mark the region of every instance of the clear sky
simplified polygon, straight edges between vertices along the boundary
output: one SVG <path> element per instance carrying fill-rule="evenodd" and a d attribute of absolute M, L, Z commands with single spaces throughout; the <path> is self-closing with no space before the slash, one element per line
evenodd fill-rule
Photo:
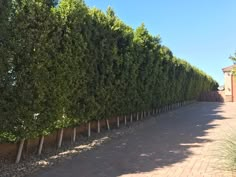
<path fill-rule="evenodd" d="M 205 72 L 210 75 L 222 85 L 224 82 L 223 74 L 221 69 L 234 63 L 227 58 L 234 53 L 236 49 L 236 0 L 156 0 L 93 0 L 85 0 L 85 3 L 90 7 L 96 7 L 104 11 L 110 6 L 113 8 L 119 18 L 128 25 L 135 29 L 138 26 L 143 22 L 152 35 L 160 35 L 163 44 L 170 48 L 175 56 L 179 58 L 184 59 Z"/>

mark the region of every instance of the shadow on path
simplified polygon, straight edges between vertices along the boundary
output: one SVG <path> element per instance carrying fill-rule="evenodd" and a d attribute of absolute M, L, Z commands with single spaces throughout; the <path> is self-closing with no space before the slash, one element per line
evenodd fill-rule
<path fill-rule="evenodd" d="M 51 168 L 40 170 L 36 176 L 41 177 L 75 177 L 79 176 L 84 177 L 114 177 L 129 174 L 152 171 L 155 169 L 166 167 L 185 160 L 192 155 L 191 148 L 201 146 L 205 143 L 211 142 L 211 140 L 206 138 L 207 132 L 215 128 L 218 125 L 211 123 L 215 120 L 226 119 L 220 116 L 220 108 L 223 103 L 213 103 L 199 102 L 158 116 L 144 121 L 141 126 L 132 133 L 114 140 L 91 151 L 88 151 L 72 158 L 72 159 Z"/>

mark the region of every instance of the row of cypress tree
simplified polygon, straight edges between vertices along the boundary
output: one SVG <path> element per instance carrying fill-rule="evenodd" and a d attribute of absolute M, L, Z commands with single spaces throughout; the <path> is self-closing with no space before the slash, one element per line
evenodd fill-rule
<path fill-rule="evenodd" d="M 217 87 L 217 83 L 212 78 L 183 60 L 176 58 L 169 49 L 161 44 L 160 37 L 151 36 L 143 24 L 135 30 L 125 24 L 117 17 L 112 9 L 108 8 L 106 13 L 94 8 L 89 8 L 80 0 L 63 0 L 57 5 L 51 0 L 0 0 L 0 142 L 10 141 L 15 142 L 23 138 L 30 138 L 48 134 L 57 129 L 76 125 L 94 120 L 109 118 L 148 110 L 177 102 L 196 99 L 201 92 L 211 90 Z"/>

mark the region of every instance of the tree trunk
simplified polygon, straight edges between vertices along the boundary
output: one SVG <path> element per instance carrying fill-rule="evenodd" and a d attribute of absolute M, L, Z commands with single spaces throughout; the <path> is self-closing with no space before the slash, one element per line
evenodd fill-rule
<path fill-rule="evenodd" d="M 107 129 L 110 130 L 109 120 L 107 119 L 106 118 Z"/>
<path fill-rule="evenodd" d="M 24 144 L 25 140 L 26 139 L 22 139 L 20 142 L 20 144 L 18 150 L 17 157 L 15 163 L 19 163 L 21 158 Z"/>
<path fill-rule="evenodd" d="M 127 125 L 127 120 L 126 116 L 124 117 L 125 121 L 125 125 Z"/>
<path fill-rule="evenodd" d="M 138 122 L 139 118 L 139 113 L 137 111 L 137 115 L 136 119 Z"/>
<path fill-rule="evenodd" d="M 132 123 L 133 121 L 133 116 L 131 112 L 130 122 Z"/>
<path fill-rule="evenodd" d="M 73 130 L 73 142 L 77 141 L 76 140 L 76 127 L 74 127 Z"/>
<path fill-rule="evenodd" d="M 91 135 L 91 125 L 89 121 L 88 126 L 88 137 L 92 136 Z"/>
<path fill-rule="evenodd" d="M 38 155 L 41 155 L 42 150 L 44 142 L 44 136 L 41 136 L 40 141 L 38 152 Z"/>
<path fill-rule="evenodd" d="M 120 120 L 118 115 L 117 120 L 117 128 L 121 127 L 120 126 Z"/>
<path fill-rule="evenodd" d="M 97 123 L 97 133 L 100 133 L 100 120 L 98 120 Z"/>
<path fill-rule="evenodd" d="M 60 131 L 59 139 L 58 144 L 58 148 L 61 148 L 63 136 L 64 131 L 63 127 Z"/>

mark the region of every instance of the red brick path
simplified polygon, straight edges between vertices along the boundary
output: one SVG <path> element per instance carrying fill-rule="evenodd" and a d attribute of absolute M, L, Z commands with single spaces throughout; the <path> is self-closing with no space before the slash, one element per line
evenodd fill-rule
<path fill-rule="evenodd" d="M 124 177 L 231 177 L 236 176 L 231 172 L 225 172 L 221 163 L 220 156 L 224 146 L 222 142 L 236 130 L 236 103 L 206 103 L 202 102 L 193 104 L 149 119 L 144 121 L 141 126 L 126 136 L 121 138 L 115 139 L 108 143 L 93 150 L 85 152 L 67 161 L 52 168 L 41 170 L 38 174 L 32 176 L 43 177 L 115 177 L 119 176 Z"/>

